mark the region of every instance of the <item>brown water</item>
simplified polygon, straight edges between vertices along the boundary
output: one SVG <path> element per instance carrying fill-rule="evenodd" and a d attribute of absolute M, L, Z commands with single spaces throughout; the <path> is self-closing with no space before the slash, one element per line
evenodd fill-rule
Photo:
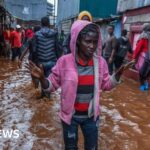
<path fill-rule="evenodd" d="M 12 138 L 8 139 L 0 137 L 0 150 L 62 150 L 63 148 L 62 131 L 60 121 L 58 116 L 59 106 L 59 96 L 60 90 L 52 94 L 51 100 L 45 99 L 39 100 L 35 98 L 39 95 L 39 91 L 35 90 L 31 82 L 30 76 L 25 70 L 25 68 L 19 69 L 16 67 L 17 63 L 4 60 L 0 58 L 0 129 L 19 129 L 19 138 L 17 139 Z M 99 148 L 102 150 L 150 150 L 150 96 L 145 93 L 140 91 L 138 88 L 139 85 L 135 81 L 124 79 L 124 82 L 116 88 L 111 91 L 113 92 L 107 92 L 103 93 L 103 98 L 101 101 L 101 118 L 99 138 Z M 80 133 L 79 144 L 80 150 L 83 150 L 83 139 Z"/>

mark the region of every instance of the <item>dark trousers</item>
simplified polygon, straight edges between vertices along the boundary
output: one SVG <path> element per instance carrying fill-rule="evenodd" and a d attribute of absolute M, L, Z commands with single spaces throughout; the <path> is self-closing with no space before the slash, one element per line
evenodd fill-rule
<path fill-rule="evenodd" d="M 145 60 L 145 61 L 142 67 L 139 72 L 140 77 L 140 81 L 141 85 L 145 83 L 145 81 L 149 79 L 150 77 L 150 60 Z"/>
<path fill-rule="evenodd" d="M 12 61 L 16 59 L 16 57 L 20 57 L 21 55 L 21 48 L 12 48 Z"/>
<path fill-rule="evenodd" d="M 98 134 L 99 118 L 95 121 L 94 122 L 93 117 L 91 118 L 74 118 L 73 116 L 71 123 L 71 125 L 69 125 L 62 121 L 63 130 L 64 142 L 65 146 L 65 150 L 77 150 L 78 148 L 77 143 L 78 145 L 78 128 L 80 125 L 84 138 L 84 149 L 87 150 L 97 150 L 98 148 Z"/>
<path fill-rule="evenodd" d="M 124 59 L 123 57 L 116 56 L 114 62 L 116 70 L 117 70 L 122 66 Z"/>
<path fill-rule="evenodd" d="M 109 74 L 112 75 L 113 73 L 114 61 L 111 62 L 113 63 L 109 63 L 109 57 L 104 57 L 108 65 Z"/>
<path fill-rule="evenodd" d="M 44 76 L 47 78 L 50 74 L 53 67 L 55 66 L 56 62 L 50 61 L 49 62 L 41 63 L 39 64 L 42 64 L 44 71 Z M 50 94 L 48 91 L 48 93 L 43 91 L 42 89 L 41 94 L 42 97 L 45 96 L 49 98 L 50 98 Z"/>

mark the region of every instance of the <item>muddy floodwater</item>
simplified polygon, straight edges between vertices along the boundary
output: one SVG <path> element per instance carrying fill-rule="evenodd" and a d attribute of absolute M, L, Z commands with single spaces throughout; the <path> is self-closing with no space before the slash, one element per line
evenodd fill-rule
<path fill-rule="evenodd" d="M 10 137 L 12 138 L 3 138 L 0 131 L 0 150 L 63 150 L 62 127 L 58 115 L 59 111 L 59 107 L 60 90 L 59 90 L 51 95 L 51 99 L 42 99 L 40 100 L 36 98 L 39 94 L 39 90 L 35 90 L 31 80 L 30 74 L 27 73 L 25 68 L 19 69 L 17 67 L 17 63 L 6 60 L 1 58 L 0 61 L 0 130 L 19 130 L 19 138 Z M 135 81 L 124 78 L 123 83 L 114 89 L 110 92 L 106 92 L 102 94 L 101 104 L 101 116 L 99 128 L 99 150 L 150 150 L 150 93 L 141 92 L 139 89 L 139 84 Z M 83 150 L 83 138 L 80 133 L 79 142 L 79 150 Z"/>

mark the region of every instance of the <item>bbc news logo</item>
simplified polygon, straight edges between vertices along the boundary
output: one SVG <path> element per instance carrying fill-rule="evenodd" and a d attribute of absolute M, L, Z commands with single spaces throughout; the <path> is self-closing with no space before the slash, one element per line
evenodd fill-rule
<path fill-rule="evenodd" d="M 0 129 L 0 139 L 4 138 L 11 139 L 18 139 L 19 137 L 19 130 L 6 129 L 2 129 L 1 131 Z"/>

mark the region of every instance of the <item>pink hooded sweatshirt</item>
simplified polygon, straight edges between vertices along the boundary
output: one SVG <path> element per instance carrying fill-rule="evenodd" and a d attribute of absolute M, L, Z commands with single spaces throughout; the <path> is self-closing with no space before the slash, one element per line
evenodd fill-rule
<path fill-rule="evenodd" d="M 49 91 L 53 92 L 59 88 L 60 86 L 61 88 L 61 101 L 60 114 L 60 118 L 66 123 L 70 125 L 74 110 L 74 106 L 77 92 L 78 80 L 78 74 L 77 67 L 75 59 L 76 51 L 76 42 L 79 34 L 81 30 L 91 23 L 92 22 L 78 20 L 72 25 L 71 32 L 71 38 L 70 45 L 71 51 L 72 53 L 61 57 L 57 62 L 56 66 L 52 69 L 52 72 L 48 78 L 47 78 L 50 84 L 49 83 L 49 88 L 44 91 Z M 100 113 L 99 105 L 100 99 L 101 90 L 110 90 L 118 83 L 115 78 L 114 76 L 110 76 L 108 72 L 108 69 L 106 61 L 100 56 L 101 48 L 101 39 L 99 35 L 99 40 L 97 50 L 93 57 L 94 63 L 94 77 L 95 75 L 94 82 L 94 97 L 90 104 L 88 113 L 90 118 L 93 114 L 94 116 L 94 120 L 97 120 L 96 119 Z"/>

